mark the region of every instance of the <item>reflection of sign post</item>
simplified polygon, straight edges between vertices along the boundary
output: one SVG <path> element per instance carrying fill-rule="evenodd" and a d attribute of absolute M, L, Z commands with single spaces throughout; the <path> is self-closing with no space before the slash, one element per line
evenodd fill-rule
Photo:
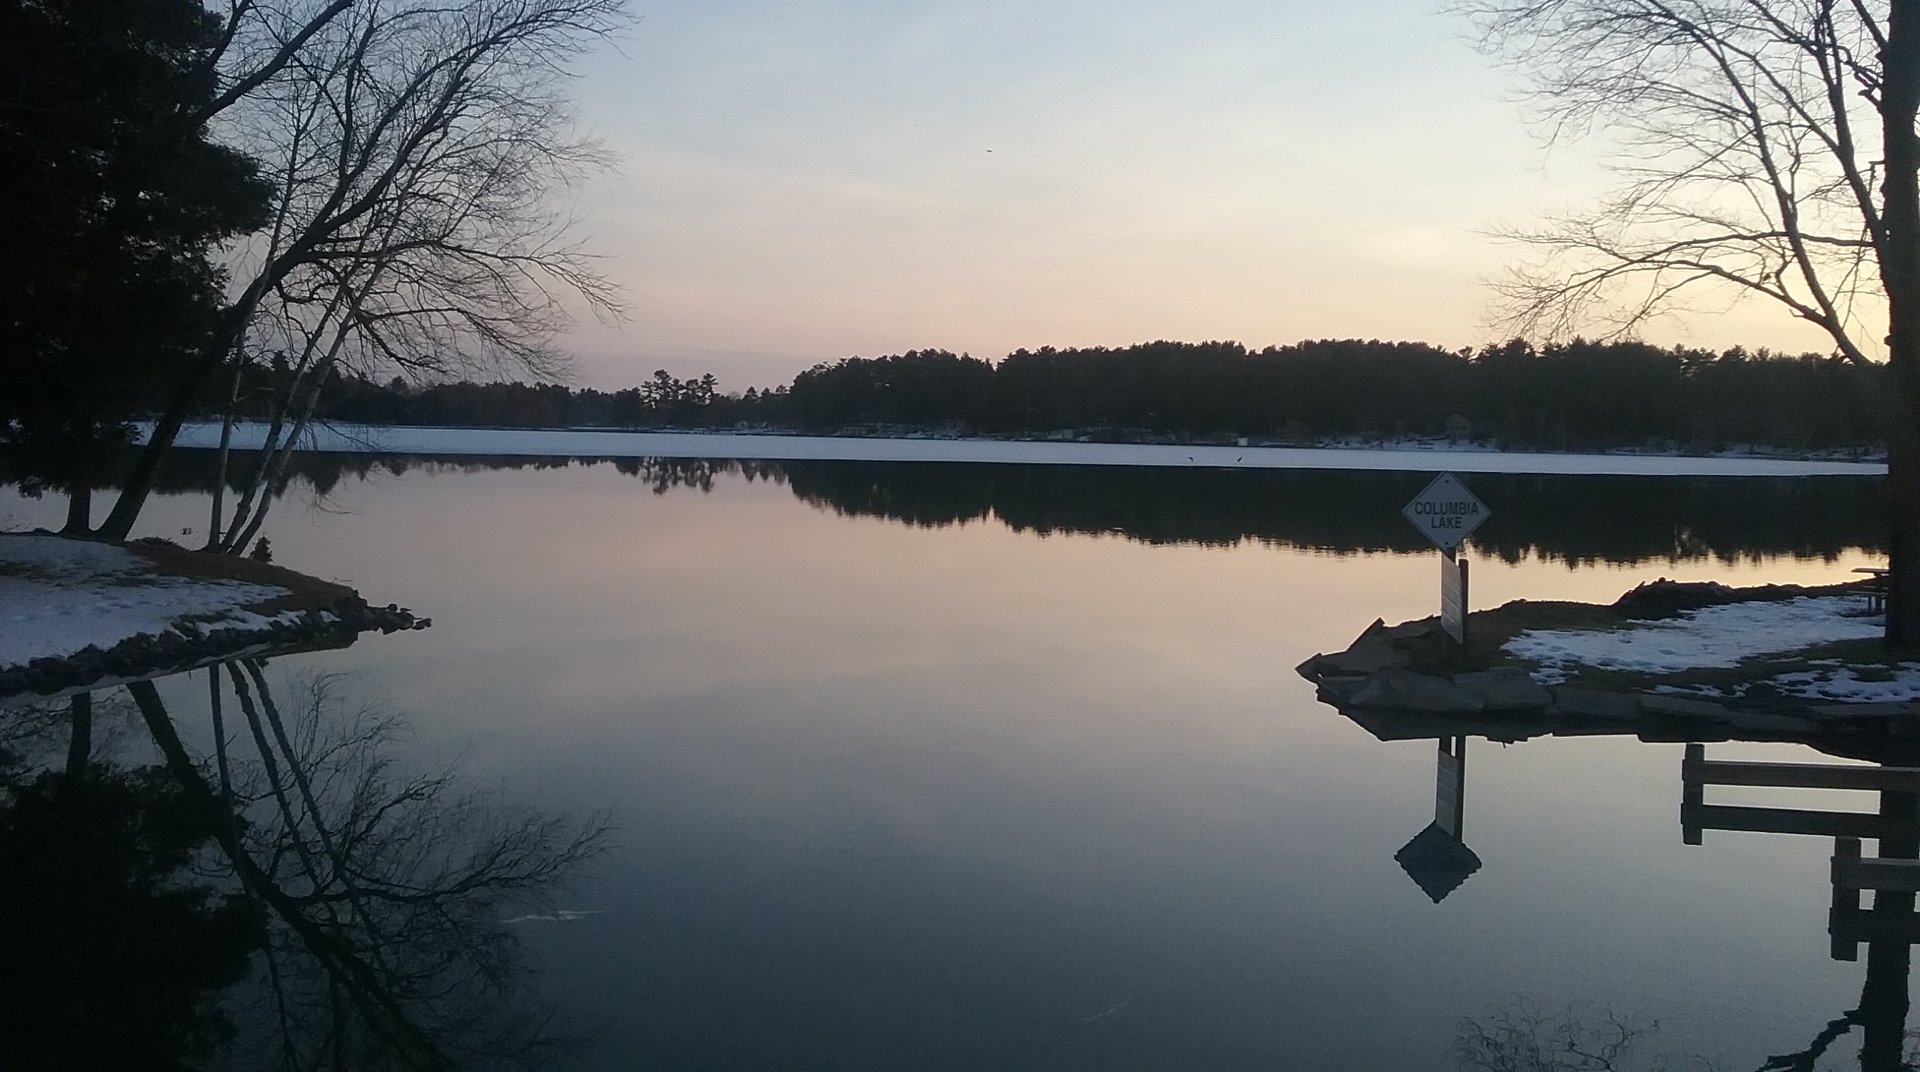
<path fill-rule="evenodd" d="M 1437 760 L 1435 824 L 1446 834 L 1458 840 L 1463 840 L 1464 790 L 1466 736 L 1439 739 Z"/>
<path fill-rule="evenodd" d="M 1443 552 L 1440 619 L 1443 631 L 1451 641 L 1450 654 L 1457 662 L 1466 644 L 1466 622 L 1468 610 L 1468 563 L 1456 555 L 1457 547 L 1490 516 L 1490 510 L 1451 473 L 1438 476 L 1403 509 L 1403 514 Z"/>
<path fill-rule="evenodd" d="M 1481 867 L 1481 859 L 1462 841 L 1466 737 L 1439 738 L 1434 820 L 1396 853 L 1395 859 L 1422 890 L 1437 904 Z"/>

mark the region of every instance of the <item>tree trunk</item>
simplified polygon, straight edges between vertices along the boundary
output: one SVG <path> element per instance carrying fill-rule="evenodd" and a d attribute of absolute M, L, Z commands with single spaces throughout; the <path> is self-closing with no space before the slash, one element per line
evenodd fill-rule
<path fill-rule="evenodd" d="M 232 432 L 239 393 L 243 365 L 236 354 L 235 365 L 223 419 L 217 466 L 210 510 L 210 518 L 204 550 L 218 551 L 221 537 L 223 506 Z"/>
<path fill-rule="evenodd" d="M 259 282 L 227 310 L 188 370 L 181 378 L 127 476 L 111 511 L 95 534 L 107 539 L 126 540 L 153 487 L 161 463 L 172 445 L 202 386 L 216 373 L 243 333 L 258 300 Z"/>
<path fill-rule="evenodd" d="M 1880 256 L 1881 273 L 1888 299 L 1888 350 L 1899 406 L 1888 430 L 1889 466 L 1890 575 L 1888 579 L 1887 640 L 1892 647 L 1910 649 L 1920 644 L 1920 141 L 1915 132 L 1916 115 L 1920 115 L 1920 0 L 1892 0 L 1885 48 L 1882 53 L 1883 91 L 1880 107 L 1886 170 L 1882 191 L 1884 236 Z"/>
<path fill-rule="evenodd" d="M 181 383 L 137 456 L 111 511 L 97 531 L 97 535 L 111 540 L 126 540 L 151 490 L 161 463 L 183 424 L 195 393 L 203 378 L 203 374 L 191 377 Z"/>
<path fill-rule="evenodd" d="M 68 512 L 62 533 L 68 535 L 87 535 L 91 530 L 91 510 L 92 490 L 90 486 L 77 486 L 69 491 Z"/>
<path fill-rule="evenodd" d="M 1902 415 L 1900 425 L 1889 436 L 1889 470 L 1886 484 L 1889 563 L 1891 571 L 1887 579 L 1886 641 L 1893 649 L 1910 650 L 1920 646 L 1920 444 L 1907 424 L 1913 419 Z M 1910 369 L 1895 374 L 1902 381 L 1914 378 Z M 1903 384 L 1903 397 L 1911 397 Z"/>
<path fill-rule="evenodd" d="M 240 531 L 236 534 L 230 531 L 226 543 L 226 554 L 241 555 L 258 533 L 272 504 L 274 487 L 279 483 L 310 421 L 320 393 L 333 368 L 330 358 L 313 372 L 311 387 L 302 400 L 293 400 L 300 408 L 292 428 L 276 452 L 262 459 L 261 469 L 247 495 L 253 502 L 251 517 L 246 515 L 244 505 L 236 509 L 233 525 Z"/>

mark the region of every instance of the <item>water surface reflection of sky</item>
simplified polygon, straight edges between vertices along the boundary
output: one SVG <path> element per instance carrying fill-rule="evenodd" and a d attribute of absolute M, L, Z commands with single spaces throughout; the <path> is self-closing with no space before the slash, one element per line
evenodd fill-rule
<path fill-rule="evenodd" d="M 680 487 L 659 495 L 605 465 L 551 470 L 425 471 L 338 484 L 325 511 L 288 498 L 269 524 L 277 561 L 431 615 L 434 628 L 279 663 L 282 673 L 320 669 L 412 716 L 417 754 L 450 756 L 565 809 L 613 808 L 616 848 L 571 899 L 592 915 L 527 931 L 554 970 L 548 985 L 590 1028 L 592 1068 L 1441 1068 L 1461 1018 L 1518 1001 L 1635 1013 L 1663 1022 L 1647 1053 L 1702 1054 L 1736 1069 L 1794 1049 L 1859 999 L 1859 968 L 1827 960 L 1826 842 L 1726 833 L 1684 847 L 1677 822 L 1679 746 L 1593 738 L 1471 745 L 1464 834 L 1485 865 L 1439 905 L 1411 883 L 1393 854 L 1433 816 L 1432 742 L 1382 744 L 1316 701 L 1292 667 L 1311 653 L 1340 648 L 1377 616 L 1392 621 L 1433 613 L 1438 571 L 1432 554 L 1337 554 L 1249 542 L 1225 547 L 1013 530 L 993 518 L 938 528 L 815 508 L 781 484 L 723 475 L 707 493 Z M 1475 607 L 1517 598 L 1608 599 L 1653 576 L 1823 583 L 1877 557 L 1844 548 L 1830 560 L 1700 561 L 1593 567 L 1475 557 Z M 204 524 L 203 497 L 160 498 L 145 527 L 161 535 Z M 51 521 L 55 505 L 5 498 L 0 520 Z"/>

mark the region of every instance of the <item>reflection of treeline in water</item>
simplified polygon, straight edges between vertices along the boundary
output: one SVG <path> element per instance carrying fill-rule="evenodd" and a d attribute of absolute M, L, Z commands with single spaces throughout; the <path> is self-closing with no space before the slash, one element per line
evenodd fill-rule
<path fill-rule="evenodd" d="M 320 497 L 331 495 L 344 479 L 377 480 L 419 472 L 477 472 L 503 470 L 557 470 L 608 463 L 621 473 L 641 479 L 657 493 L 684 487 L 708 492 L 719 474 L 737 475 L 750 482 L 757 480 L 785 481 L 784 463 L 752 460 L 629 458 L 598 458 L 510 455 L 428 455 L 306 452 L 295 455 L 271 492 L 278 497 L 298 488 Z M 211 492 L 220 473 L 216 452 L 205 450 L 177 450 L 170 456 L 154 486 L 162 494 Z M 228 464 L 225 483 L 229 491 L 240 491 L 254 464 L 254 453 L 235 451 Z"/>
<path fill-rule="evenodd" d="M 1562 449 L 1661 443 L 1713 448 L 1729 444 L 1764 444 L 1793 448 L 1864 448 L 1883 441 L 1871 402 L 1887 391 L 1886 371 L 1812 354 L 1792 356 L 1577 340 L 1538 347 L 1520 341 L 1455 352 L 1420 343 L 1352 339 L 1311 341 L 1253 350 L 1235 342 L 1154 342 L 1125 347 L 1019 350 L 993 362 L 933 349 L 816 365 L 775 390 L 722 394 L 711 376 L 684 382 L 659 371 L 643 385 L 614 392 L 551 385 L 453 383 L 421 387 L 336 376 L 320 396 L 319 413 L 329 419 L 371 423 L 508 426 L 730 427 L 739 423 L 812 430 L 938 427 L 1013 436 L 1075 430 L 1105 439 L 1244 437 L 1299 442 L 1325 437 L 1452 436 L 1532 448 Z M 217 415 L 224 392 L 204 412 Z"/>
<path fill-rule="evenodd" d="M 1252 541 L 1337 553 L 1426 551 L 1430 546 L 1399 510 L 1431 479 L 1431 474 L 1298 470 L 1201 470 L 1155 468 L 945 465 L 937 477 L 907 463 L 792 463 L 786 471 L 790 488 L 805 501 L 846 514 L 882 516 L 917 525 L 936 526 L 992 517 L 1018 532 L 1108 534 L 1150 542 L 1225 546 Z M 1856 479 L 1677 478 L 1474 475 L 1468 481 L 1494 514 L 1474 536 L 1476 547 L 1510 562 L 1531 556 L 1573 562 L 1621 562 L 1781 556 L 1831 558 L 1850 550 L 1880 551 L 1883 541 L 1876 482 Z"/>
<path fill-rule="evenodd" d="M 1432 476 L 1398 472 L 703 459 L 436 458 L 310 453 L 289 470 L 288 478 L 325 495 L 346 478 L 371 479 L 419 470 L 471 471 L 609 464 L 659 494 L 678 488 L 708 491 L 724 477 L 783 484 L 809 505 L 848 516 L 877 517 L 929 528 L 993 519 L 1018 532 L 1112 535 L 1152 543 L 1228 546 L 1251 541 L 1336 553 L 1424 551 L 1429 545 L 1398 511 Z M 1861 478 L 1744 478 L 1500 475 L 1479 474 L 1465 478 L 1494 514 L 1473 538 L 1478 548 L 1510 562 L 1530 556 L 1572 562 L 1674 561 L 1777 557 L 1832 558 L 1853 549 L 1876 554 L 1886 547 L 1880 481 Z M 212 452 L 182 451 L 170 464 L 170 490 L 209 490 L 215 472 Z"/>

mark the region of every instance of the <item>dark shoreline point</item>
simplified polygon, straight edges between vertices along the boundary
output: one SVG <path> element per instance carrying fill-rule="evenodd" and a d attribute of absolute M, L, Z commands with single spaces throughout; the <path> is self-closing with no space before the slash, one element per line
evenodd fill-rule
<path fill-rule="evenodd" d="M 1389 625 L 1377 619 L 1343 652 L 1313 655 L 1295 669 L 1316 686 L 1318 698 L 1384 742 L 1465 735 L 1512 743 L 1538 736 L 1634 735 L 1645 741 L 1696 742 L 1731 740 L 1805 743 L 1839 755 L 1877 756 L 1893 740 L 1920 751 L 1920 703 L 1840 702 L 1781 697 L 1725 698 L 1653 690 L 1628 681 L 1611 688 L 1580 684 L 1536 684 L 1523 661 L 1504 656 L 1499 647 L 1515 632 L 1530 628 L 1576 627 L 1664 618 L 1706 606 L 1866 592 L 1858 583 L 1811 588 L 1784 584 L 1737 588 L 1715 583 L 1681 583 L 1662 580 L 1639 586 L 1611 605 L 1522 600 L 1470 615 L 1467 652 L 1449 665 L 1446 640 L 1436 617 Z"/>
<path fill-rule="evenodd" d="M 363 633 L 377 630 L 383 634 L 428 628 L 432 621 L 394 604 L 376 608 L 350 588 L 265 563 L 186 549 L 163 540 L 147 539 L 121 545 L 152 560 L 168 576 L 243 580 L 285 588 L 289 594 L 243 608 L 274 620 L 255 624 L 197 623 L 191 615 L 160 632 L 129 637 L 104 650 L 92 645 L 65 656 L 48 656 L 0 669 L 0 702 L 48 698 L 98 684 L 115 684 L 179 672 L 245 655 L 276 655 L 349 646 Z"/>

